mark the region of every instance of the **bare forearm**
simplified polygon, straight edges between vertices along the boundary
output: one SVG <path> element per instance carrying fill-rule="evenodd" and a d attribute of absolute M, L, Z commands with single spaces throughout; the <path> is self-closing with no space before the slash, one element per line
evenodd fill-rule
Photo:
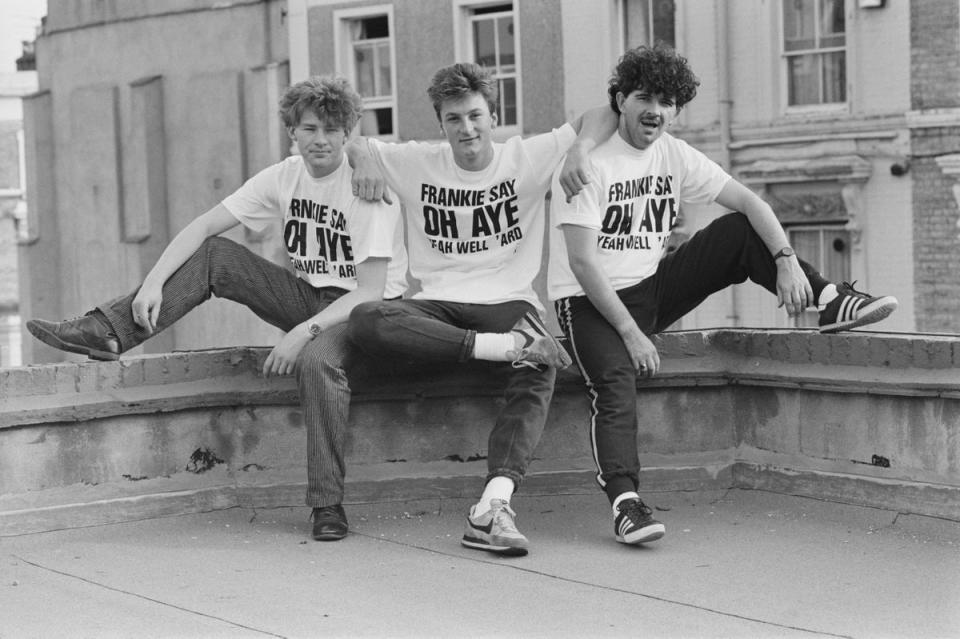
<path fill-rule="evenodd" d="M 635 330 L 639 330 L 635 321 L 617 294 L 606 275 L 597 264 L 590 262 L 575 262 L 571 267 L 577 279 L 591 303 L 621 336 L 625 335 Z"/>
<path fill-rule="evenodd" d="M 382 291 L 358 288 L 345 294 L 336 300 L 308 321 L 318 323 L 322 331 L 347 321 L 353 308 L 362 303 L 382 299 Z"/>
<path fill-rule="evenodd" d="M 200 247 L 207 238 L 221 233 L 239 224 L 236 218 L 221 204 L 191 221 L 184 229 L 180 231 L 165 249 L 156 263 L 144 279 L 144 285 L 162 287 L 169 277 L 187 261 Z"/>
<path fill-rule="evenodd" d="M 581 152 L 585 154 L 609 138 L 616 131 L 618 123 L 618 116 L 612 111 L 608 105 L 605 105 L 588 110 L 571 123 L 578 134 L 575 143 Z"/>

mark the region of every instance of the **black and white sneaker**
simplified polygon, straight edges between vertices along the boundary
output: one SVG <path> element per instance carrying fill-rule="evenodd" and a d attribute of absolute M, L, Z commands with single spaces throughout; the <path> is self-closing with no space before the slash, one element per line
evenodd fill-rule
<path fill-rule="evenodd" d="M 617 541 L 626 544 L 640 544 L 660 539 L 665 533 L 665 528 L 663 524 L 652 517 L 652 510 L 641 500 L 637 498 L 628 498 L 621 501 L 617 507 L 618 513 L 615 518 L 615 535 Z"/>
<path fill-rule="evenodd" d="M 838 296 L 819 309 L 819 332 L 824 333 L 831 333 L 846 330 L 880 321 L 890 315 L 898 306 L 897 298 L 890 296 L 874 297 L 854 289 L 852 284 L 845 282 L 836 285 Z"/>

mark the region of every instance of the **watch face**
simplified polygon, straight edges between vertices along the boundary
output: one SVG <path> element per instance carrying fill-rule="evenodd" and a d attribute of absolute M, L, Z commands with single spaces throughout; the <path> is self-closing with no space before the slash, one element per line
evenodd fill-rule
<path fill-rule="evenodd" d="M 309 323 L 308 326 L 309 333 L 314 336 L 318 335 L 321 331 L 319 324 L 315 323 Z"/>

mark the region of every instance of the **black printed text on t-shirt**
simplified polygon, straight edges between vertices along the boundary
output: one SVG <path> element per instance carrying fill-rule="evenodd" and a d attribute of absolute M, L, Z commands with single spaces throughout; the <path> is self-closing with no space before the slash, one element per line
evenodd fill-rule
<path fill-rule="evenodd" d="M 672 187 L 673 176 L 647 176 L 614 183 L 609 186 L 607 196 L 610 203 L 605 212 L 598 241 L 598 247 L 605 250 L 625 250 L 662 249 L 671 231 L 676 224 L 678 210 Z M 644 203 L 641 216 L 637 221 L 634 208 L 638 202 Z"/>
<path fill-rule="evenodd" d="M 346 221 L 344 215 L 337 209 L 305 199 L 293 199 L 290 204 L 288 218 L 284 227 L 284 241 L 294 267 L 297 271 L 307 274 L 324 274 L 344 278 L 356 277 L 351 240 L 350 236 L 346 233 Z M 316 246 L 316 255 L 309 254 L 308 243 L 311 225 L 315 234 Z"/>
<path fill-rule="evenodd" d="M 420 192 L 424 222 L 423 229 L 428 238 L 431 247 L 444 254 L 463 254 L 478 253 L 515 242 L 522 238 L 522 231 L 519 225 L 515 177 L 483 189 L 452 188 L 423 183 Z M 465 225 L 469 226 L 469 236 L 463 236 L 460 229 Z"/>

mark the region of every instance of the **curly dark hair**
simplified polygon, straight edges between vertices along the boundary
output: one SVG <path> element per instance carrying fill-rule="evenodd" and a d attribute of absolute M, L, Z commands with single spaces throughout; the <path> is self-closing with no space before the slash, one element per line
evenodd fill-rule
<path fill-rule="evenodd" d="M 282 96 L 279 103 L 281 120 L 287 128 L 296 128 L 307 109 L 313 112 L 319 119 L 328 121 L 342 128 L 348 134 L 352 131 L 363 111 L 362 99 L 345 78 L 337 76 L 313 76 L 289 87 Z"/>
<path fill-rule="evenodd" d="M 641 87 L 650 92 L 673 98 L 678 110 L 690 102 L 696 95 L 700 81 L 694 74 L 685 58 L 681 56 L 671 47 L 662 43 L 657 43 L 654 47 L 642 46 L 627 51 L 620 59 L 609 82 L 608 93 L 611 107 L 616 113 L 620 113 L 616 97 L 619 92 L 627 95 Z"/>

